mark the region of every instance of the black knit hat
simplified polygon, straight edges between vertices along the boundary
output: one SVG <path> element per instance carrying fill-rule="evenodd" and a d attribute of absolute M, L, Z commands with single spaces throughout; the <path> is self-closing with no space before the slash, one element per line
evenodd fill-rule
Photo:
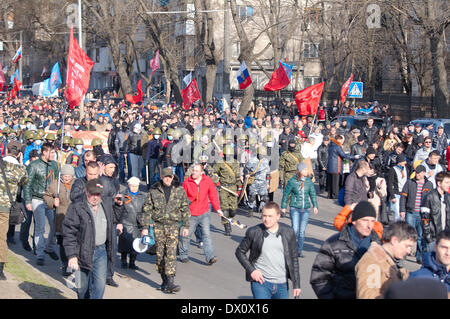
<path fill-rule="evenodd" d="M 372 204 L 367 201 L 360 201 L 355 207 L 352 214 L 352 221 L 355 221 L 361 218 L 368 217 L 372 217 L 376 218 L 376 212 Z"/>
<path fill-rule="evenodd" d="M 376 152 L 374 148 L 372 147 L 368 147 L 366 153 L 366 155 L 375 154 L 376 154 Z"/>

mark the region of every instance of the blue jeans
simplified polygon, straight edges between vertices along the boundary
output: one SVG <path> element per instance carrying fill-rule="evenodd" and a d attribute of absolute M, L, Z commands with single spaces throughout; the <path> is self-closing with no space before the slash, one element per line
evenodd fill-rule
<path fill-rule="evenodd" d="M 180 186 L 183 183 L 184 179 L 184 170 L 182 165 L 181 164 L 174 167 L 174 173 L 178 178 L 180 182 Z"/>
<path fill-rule="evenodd" d="M 158 173 L 158 159 L 156 159 L 150 158 L 148 163 L 149 169 L 149 181 L 150 185 L 147 186 L 153 185 L 156 181 L 157 181 L 156 176 Z"/>
<path fill-rule="evenodd" d="M 196 231 L 197 225 L 201 225 L 202 229 L 203 241 L 204 245 L 203 247 L 206 260 L 208 263 L 214 256 L 214 249 L 210 233 L 210 228 L 211 212 L 207 212 L 199 216 L 190 216 L 190 224 L 189 233 L 188 237 L 182 237 L 181 244 L 179 250 L 180 259 L 188 259 L 188 252 L 190 241 L 191 236 Z"/>
<path fill-rule="evenodd" d="M 77 273 L 78 277 L 76 277 L 76 280 L 78 288 L 77 295 L 78 293 L 78 299 L 102 299 L 105 290 L 107 273 L 107 254 L 106 247 L 105 244 L 95 247 L 93 258 L 93 267 L 91 271 L 83 268 Z"/>
<path fill-rule="evenodd" d="M 251 284 L 251 288 L 254 299 L 289 299 L 289 288 L 288 283 L 276 284 L 266 281 L 262 284 L 252 281 Z"/>
<path fill-rule="evenodd" d="M 34 241 L 36 248 L 37 259 L 44 259 L 45 255 L 44 250 L 48 252 L 55 252 L 56 242 L 56 236 L 54 218 L 54 211 L 49 209 L 47 205 L 41 200 L 36 199 L 32 199 L 32 205 L 34 218 L 35 222 L 34 237 Z M 45 231 L 46 221 L 46 217 L 50 226 L 50 230 L 46 243 L 44 237 Z"/>
<path fill-rule="evenodd" d="M 391 199 L 389 202 L 389 207 L 392 212 L 394 212 L 394 221 L 398 221 L 401 220 L 400 213 L 400 195 L 395 194 L 394 196 L 397 200 L 396 203 L 393 203 Z"/>
<path fill-rule="evenodd" d="M 424 242 L 423 244 L 422 234 L 421 219 L 420 212 L 407 212 L 406 215 L 405 219 L 407 223 L 416 229 L 417 235 L 417 241 L 416 260 L 418 261 L 422 261 L 423 253 L 423 248 Z"/>
<path fill-rule="evenodd" d="M 294 230 L 297 240 L 298 247 L 298 251 L 299 255 L 302 253 L 305 237 L 305 233 L 309 218 L 310 214 L 310 209 L 302 209 L 291 207 L 290 210 L 290 215 L 292 226 Z"/>

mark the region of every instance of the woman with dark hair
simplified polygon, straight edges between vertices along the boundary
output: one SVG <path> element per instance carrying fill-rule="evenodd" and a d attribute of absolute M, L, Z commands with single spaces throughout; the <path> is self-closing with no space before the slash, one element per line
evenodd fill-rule
<path fill-rule="evenodd" d="M 384 142 L 384 146 L 383 147 L 385 152 L 389 152 L 390 153 L 394 151 L 394 148 L 396 144 L 401 143 L 401 141 L 395 133 L 391 130 L 392 131 L 389 131 L 388 135 Z"/>
<path fill-rule="evenodd" d="M 318 213 L 318 204 L 314 184 L 309 176 L 309 170 L 307 165 L 305 162 L 301 162 L 297 168 L 297 172 L 287 183 L 287 185 L 283 195 L 281 206 L 283 214 L 286 212 L 287 203 L 290 195 L 290 214 L 292 226 L 296 235 L 298 244 L 298 251 L 299 257 L 304 257 L 302 253 L 305 236 L 305 231 L 308 223 L 311 205 L 312 202 L 314 215 Z"/>
<path fill-rule="evenodd" d="M 374 138 L 373 142 L 377 142 L 379 146 L 383 149 L 384 144 L 385 140 L 385 130 L 382 126 L 378 131 L 375 137 Z"/>

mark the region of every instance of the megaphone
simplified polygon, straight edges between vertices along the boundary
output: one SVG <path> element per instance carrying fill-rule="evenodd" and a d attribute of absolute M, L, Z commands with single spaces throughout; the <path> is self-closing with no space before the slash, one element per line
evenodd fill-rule
<path fill-rule="evenodd" d="M 143 253 L 146 252 L 149 247 L 150 246 L 154 245 L 154 240 L 152 244 L 152 240 L 150 236 L 145 236 L 141 238 L 136 238 L 133 242 L 133 247 L 135 251 L 139 253 Z"/>

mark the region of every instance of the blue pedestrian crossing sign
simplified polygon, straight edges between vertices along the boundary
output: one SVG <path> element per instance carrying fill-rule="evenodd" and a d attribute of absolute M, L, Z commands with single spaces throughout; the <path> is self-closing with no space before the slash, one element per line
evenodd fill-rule
<path fill-rule="evenodd" d="M 363 82 L 351 82 L 349 89 L 348 98 L 363 98 Z"/>

